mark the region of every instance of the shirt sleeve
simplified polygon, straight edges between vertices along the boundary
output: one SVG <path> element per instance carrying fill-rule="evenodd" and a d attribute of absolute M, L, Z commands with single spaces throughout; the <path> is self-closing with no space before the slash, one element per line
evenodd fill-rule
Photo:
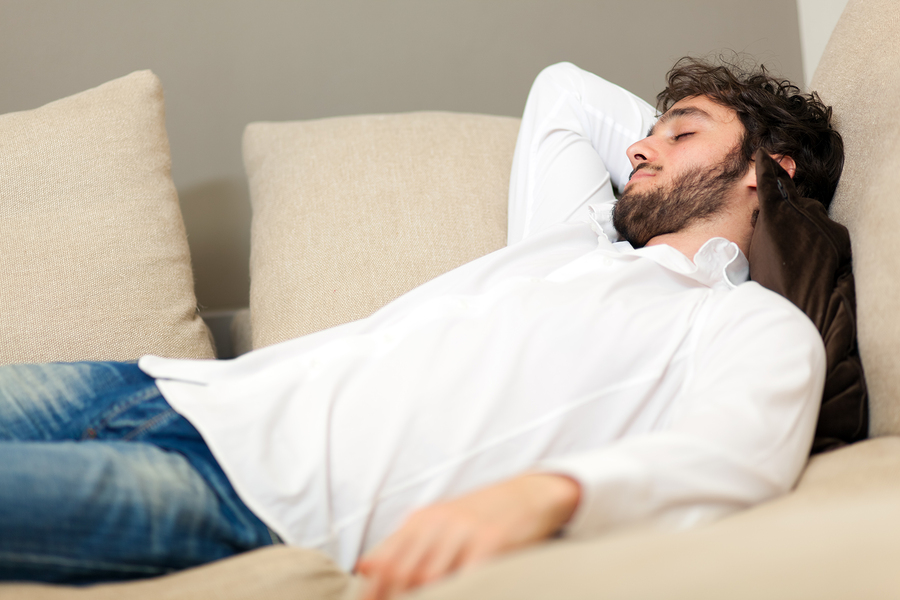
<path fill-rule="evenodd" d="M 621 190 L 632 169 L 625 152 L 629 146 L 644 136 L 655 120 L 655 109 L 637 96 L 597 76 L 568 63 L 560 63 L 544 69 L 537 77 L 528 96 L 513 160 L 509 194 L 508 244 L 514 243 L 548 226 L 584 217 L 589 203 L 614 201 L 613 186 Z"/>
<path fill-rule="evenodd" d="M 578 538 L 627 527 L 682 529 L 709 521 L 790 491 L 808 458 L 823 388 L 826 367 L 824 347 L 815 327 L 795 306 L 750 282 L 731 292 L 733 296 L 709 315 L 693 350 L 695 358 L 685 388 L 675 403 L 675 413 L 662 430 L 620 440 L 598 450 L 541 463 L 538 470 L 569 475 L 582 485 L 582 499 L 564 533 Z"/>

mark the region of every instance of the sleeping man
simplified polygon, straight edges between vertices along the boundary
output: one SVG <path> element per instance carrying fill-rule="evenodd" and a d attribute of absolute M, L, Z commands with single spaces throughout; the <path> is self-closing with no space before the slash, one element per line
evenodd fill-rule
<path fill-rule="evenodd" d="M 0 375 L 0 578 L 53 581 L 97 581 L 152 576 L 280 541 L 323 551 L 369 578 L 367 598 L 385 598 L 497 555 L 557 535 L 584 537 L 630 527 L 684 528 L 703 523 L 789 491 L 806 461 L 813 435 L 826 367 L 822 340 L 810 320 L 786 299 L 747 280 L 749 247 L 758 208 L 753 154 L 762 148 L 792 176 L 801 194 L 829 203 L 841 171 L 842 144 L 819 100 L 767 75 L 684 59 L 671 71 L 657 111 L 635 96 L 568 63 L 553 66 L 540 73 L 528 98 L 515 152 L 510 186 L 508 247 L 460 267 L 402 296 L 368 318 L 259 350 L 230 361 L 188 361 L 145 356 L 137 364 L 97 363 L 5 366 Z"/>

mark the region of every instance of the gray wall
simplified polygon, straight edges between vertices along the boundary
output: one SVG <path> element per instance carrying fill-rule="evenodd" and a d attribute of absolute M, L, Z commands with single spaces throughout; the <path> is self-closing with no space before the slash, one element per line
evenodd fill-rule
<path fill-rule="evenodd" d="M 436 109 L 519 116 L 532 78 L 545 66 L 565 59 L 602 75 L 652 102 L 667 70 L 677 57 L 731 49 L 753 54 L 773 70 L 797 82 L 803 82 L 796 0 L 553 0 L 146 0 L 0 0 L 0 113 L 31 108 L 139 69 L 150 68 L 159 75 L 165 88 L 174 177 L 180 196 L 192 250 L 199 303 L 208 310 L 246 306 L 248 296 L 249 210 L 240 152 L 242 128 L 250 121 L 307 119 L 348 114 Z"/>

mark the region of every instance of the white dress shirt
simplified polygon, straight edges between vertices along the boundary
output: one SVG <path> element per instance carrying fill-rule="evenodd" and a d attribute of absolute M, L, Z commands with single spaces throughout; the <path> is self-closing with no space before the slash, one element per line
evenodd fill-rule
<path fill-rule="evenodd" d="M 787 300 L 747 280 L 747 262 L 736 245 L 720 237 L 709 240 L 691 260 L 667 245 L 636 249 L 616 240 L 608 221 L 613 185 L 622 185 L 630 170 L 623 150 L 652 124 L 653 110 L 634 96 L 570 64 L 545 69 L 529 96 L 515 156 L 510 194 L 510 245 L 413 289 L 368 318 L 269 347 L 230 361 L 188 361 L 146 356 L 138 364 L 157 381 L 166 399 L 198 428 L 244 502 L 288 543 L 326 550 L 345 568 L 396 529 L 412 509 L 461 494 L 532 469 L 567 474 L 582 484 L 582 500 L 566 532 L 570 535 L 592 535 L 616 528 L 643 526 L 686 527 L 786 492 L 798 476 L 810 448 L 824 377 L 824 348 L 814 325 Z"/>

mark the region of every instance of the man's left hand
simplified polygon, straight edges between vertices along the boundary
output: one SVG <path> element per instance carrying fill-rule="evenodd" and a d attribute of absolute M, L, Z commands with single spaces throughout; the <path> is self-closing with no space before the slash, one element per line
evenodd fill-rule
<path fill-rule="evenodd" d="M 456 570 L 478 564 L 493 556 L 535 543 L 556 533 L 572 517 L 580 498 L 580 485 L 572 479 L 563 475 L 535 473 L 522 475 L 476 491 L 456 499 L 431 505 L 413 513 L 397 531 L 357 563 L 356 571 L 368 578 L 368 585 L 363 596 L 363 600 L 384 600 L 421 585 L 435 581 Z"/>

